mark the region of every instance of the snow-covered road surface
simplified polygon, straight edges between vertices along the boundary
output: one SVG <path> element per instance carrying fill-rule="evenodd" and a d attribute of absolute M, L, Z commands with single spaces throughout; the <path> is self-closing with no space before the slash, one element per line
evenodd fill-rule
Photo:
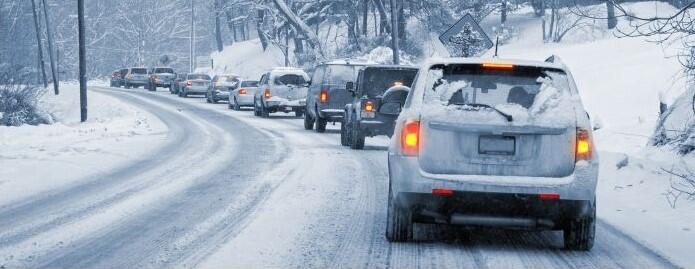
<path fill-rule="evenodd" d="M 334 268 L 671 268 L 676 266 L 604 222 L 598 222 L 596 247 L 590 252 L 572 252 L 563 250 L 561 232 L 538 232 L 444 229 L 436 233 L 424 226 L 416 226 L 418 242 L 391 244 L 384 237 L 387 186 L 386 139 L 368 139 L 365 151 L 353 151 L 340 146 L 337 126 L 330 126 L 326 134 L 304 131 L 301 120 L 290 116 L 272 115 L 270 119 L 255 118 L 250 111 L 230 111 L 223 105 L 210 105 L 197 98 L 182 99 L 161 91 L 154 94 L 142 90 L 96 89 L 147 110 L 161 119 L 170 129 L 166 145 L 145 160 L 108 174 L 28 198 L 0 209 L 0 267 L 47 267 L 104 268 L 159 267 L 258 268 L 263 267 Z"/>

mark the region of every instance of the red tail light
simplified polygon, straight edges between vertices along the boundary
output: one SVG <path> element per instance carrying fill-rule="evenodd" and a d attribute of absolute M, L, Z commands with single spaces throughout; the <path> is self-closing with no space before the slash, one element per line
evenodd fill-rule
<path fill-rule="evenodd" d="M 327 103 L 329 100 L 329 93 L 327 89 L 322 89 L 320 93 L 320 98 L 319 98 L 321 103 Z"/>
<path fill-rule="evenodd" d="M 244 88 L 240 88 L 242 89 L 239 89 L 238 93 L 241 95 L 243 95 L 247 94 L 247 90 Z"/>
<path fill-rule="evenodd" d="M 366 112 L 374 112 L 375 110 L 375 105 L 373 101 L 369 100 L 364 103 L 364 108 L 362 109 Z"/>
<path fill-rule="evenodd" d="M 270 90 L 271 89 L 265 89 L 264 93 L 264 97 L 267 99 L 271 98 L 272 96 Z"/>
<path fill-rule="evenodd" d="M 451 189 L 432 189 L 432 194 L 436 196 L 446 197 L 450 197 L 454 195 L 454 191 Z"/>
<path fill-rule="evenodd" d="M 578 127 L 576 137 L 576 161 L 586 160 L 590 160 L 592 156 L 592 143 L 589 132 L 586 130 Z"/>
<path fill-rule="evenodd" d="M 186 85 L 188 86 L 192 86 L 192 81 L 188 80 L 187 82 L 186 80 Z"/>
<path fill-rule="evenodd" d="M 420 138 L 420 121 L 412 121 L 408 120 L 403 127 L 401 135 L 401 139 L 402 153 L 409 156 L 415 156 L 419 154 Z"/>
<path fill-rule="evenodd" d="M 543 201 L 555 201 L 560 199 L 560 195 L 556 193 L 543 193 L 539 194 L 539 199 Z"/>

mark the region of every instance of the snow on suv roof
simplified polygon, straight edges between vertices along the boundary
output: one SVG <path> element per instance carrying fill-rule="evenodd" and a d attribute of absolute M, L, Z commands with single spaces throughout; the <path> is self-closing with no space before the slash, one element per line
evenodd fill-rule
<path fill-rule="evenodd" d="M 428 67 L 432 65 L 441 64 L 473 64 L 496 63 L 500 63 L 516 65 L 523 66 L 531 66 L 545 68 L 551 68 L 556 69 L 565 70 L 565 66 L 560 61 L 556 56 L 554 62 L 534 61 L 529 60 L 509 59 L 487 58 L 431 58 L 426 61 L 423 65 L 424 67 Z"/>
<path fill-rule="evenodd" d="M 323 64 L 328 65 L 369 65 L 370 63 L 365 62 L 364 62 L 357 60 L 341 59 L 343 60 L 333 60 L 325 62 L 321 63 Z M 374 64 L 375 63 L 371 63 L 372 64 Z"/>

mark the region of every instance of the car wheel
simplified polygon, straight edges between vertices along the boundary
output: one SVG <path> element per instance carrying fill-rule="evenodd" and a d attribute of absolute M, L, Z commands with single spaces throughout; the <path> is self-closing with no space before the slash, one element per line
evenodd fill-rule
<path fill-rule="evenodd" d="M 233 109 L 237 111 L 241 110 L 241 108 L 236 99 L 234 97 L 233 102 L 234 102 L 233 106 Z"/>
<path fill-rule="evenodd" d="M 218 101 L 216 96 L 215 95 L 211 93 L 211 103 L 216 104 L 220 102 Z"/>
<path fill-rule="evenodd" d="M 326 130 L 327 120 L 320 117 L 320 113 L 319 115 L 317 108 L 315 113 L 316 117 L 315 121 L 316 125 L 316 132 L 319 133 L 324 133 Z"/>
<path fill-rule="evenodd" d="M 128 83 L 125 83 L 125 86 L 123 86 L 127 89 L 130 89 L 131 87 L 132 86 Z"/>
<path fill-rule="evenodd" d="M 398 205 L 393 195 L 391 190 L 389 190 L 388 206 L 387 211 L 387 218 L 386 237 L 389 242 L 405 242 L 413 240 L 413 230 L 412 215 L 409 210 Z"/>
<path fill-rule="evenodd" d="M 359 123 L 356 119 L 355 115 L 353 114 L 350 121 L 351 121 L 350 129 L 351 129 L 350 137 L 350 141 L 349 142 L 352 149 L 360 150 L 364 148 L 365 140 L 365 136 L 361 132 L 361 131 L 359 127 Z"/>
<path fill-rule="evenodd" d="M 341 145 L 344 146 L 349 146 L 349 141 L 347 133 L 348 133 L 347 123 L 345 117 L 344 117 L 341 123 Z M 346 114 L 347 116 L 347 113 Z"/>
<path fill-rule="evenodd" d="M 314 122 L 309 113 L 305 113 L 304 116 L 304 126 L 305 130 L 309 130 L 313 129 L 314 125 Z"/>
<path fill-rule="evenodd" d="M 261 117 L 265 118 L 269 118 L 269 112 L 265 106 L 265 105 L 261 100 L 260 104 L 261 102 L 261 109 L 260 111 Z"/>
<path fill-rule="evenodd" d="M 563 232 L 565 248 L 569 250 L 588 251 L 592 249 L 595 241 L 595 224 L 596 214 L 595 203 L 593 209 L 592 216 L 573 219 L 568 222 Z"/>
<path fill-rule="evenodd" d="M 257 99 L 254 96 L 254 107 L 253 105 L 254 112 L 254 116 L 260 116 L 259 107 Z"/>

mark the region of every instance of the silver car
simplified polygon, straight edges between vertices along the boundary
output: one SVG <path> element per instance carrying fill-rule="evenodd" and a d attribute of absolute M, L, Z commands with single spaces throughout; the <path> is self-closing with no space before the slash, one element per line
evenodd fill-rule
<path fill-rule="evenodd" d="M 125 76 L 124 77 L 124 84 L 125 88 L 129 88 L 134 87 L 136 88 L 141 86 L 146 87 L 149 83 L 149 73 L 147 68 L 128 68 Z"/>
<path fill-rule="evenodd" d="M 386 236 L 391 241 L 407 241 L 413 238 L 412 223 L 433 223 L 468 226 L 496 227 L 537 230 L 564 230 L 564 245 L 570 250 L 590 250 L 594 241 L 596 214 L 596 189 L 598 174 L 598 157 L 592 138 L 592 127 L 571 74 L 557 58 L 551 57 L 545 62 L 488 60 L 480 59 L 447 59 L 433 60 L 423 65 L 399 116 L 388 154 L 389 179 L 388 214 Z"/>
<path fill-rule="evenodd" d="M 223 75 L 217 75 L 212 78 L 212 85 L 206 94 L 206 101 L 209 103 L 217 103 L 222 100 L 229 100 L 229 91 L 238 85 L 239 75 L 231 74 L 225 74 Z"/>
<path fill-rule="evenodd" d="M 304 115 L 308 88 L 310 79 L 307 73 L 300 69 L 278 67 L 264 74 L 259 82 L 259 89 L 254 96 L 254 115 L 262 117 L 268 117 L 270 113 L 283 112 L 285 113 L 294 112 L 297 117 L 301 117 Z"/>
<path fill-rule="evenodd" d="M 186 79 L 182 85 L 182 87 L 179 92 L 179 97 L 187 97 L 190 95 L 198 95 L 205 96 L 211 86 L 211 79 L 209 75 L 205 74 L 187 74 Z"/>
<path fill-rule="evenodd" d="M 235 110 L 239 110 L 243 107 L 254 107 L 254 99 L 255 95 L 258 90 L 258 81 L 253 80 L 249 80 L 239 79 L 239 84 L 230 91 L 229 100 L 229 108 Z"/>

